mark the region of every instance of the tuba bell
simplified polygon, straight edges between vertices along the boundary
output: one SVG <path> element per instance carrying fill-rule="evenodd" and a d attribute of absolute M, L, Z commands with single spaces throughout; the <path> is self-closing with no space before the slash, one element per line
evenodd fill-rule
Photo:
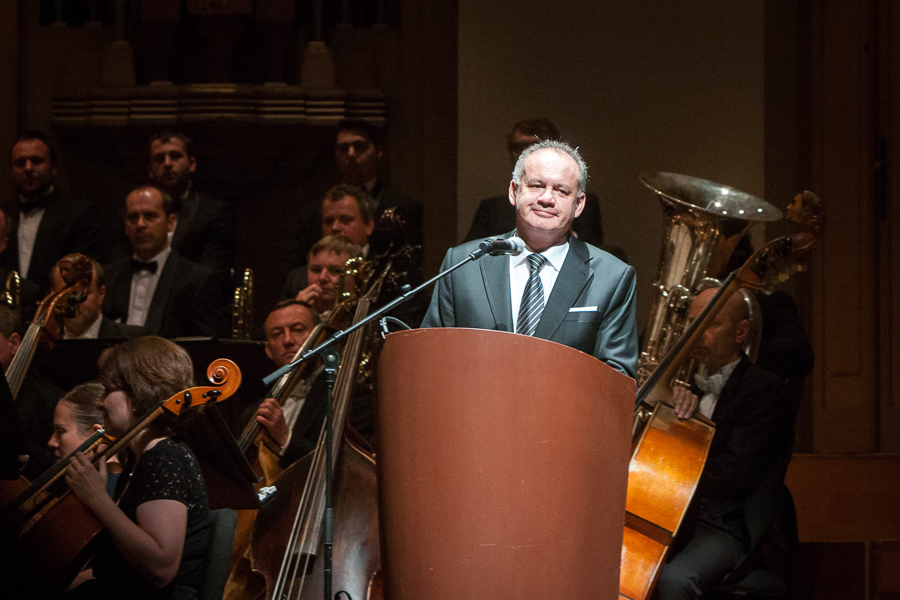
<path fill-rule="evenodd" d="M 671 173 L 648 172 L 640 174 L 640 181 L 658 195 L 665 216 L 665 229 L 662 243 L 660 273 L 655 283 L 649 319 L 642 337 L 642 346 L 638 362 L 638 386 L 642 385 L 657 367 L 661 358 L 683 331 L 687 323 L 687 314 L 692 298 L 704 288 L 719 285 L 718 276 L 727 263 L 738 242 L 751 227 L 760 222 L 776 221 L 782 219 L 782 211 L 764 200 L 723 185 L 697 178 Z"/>

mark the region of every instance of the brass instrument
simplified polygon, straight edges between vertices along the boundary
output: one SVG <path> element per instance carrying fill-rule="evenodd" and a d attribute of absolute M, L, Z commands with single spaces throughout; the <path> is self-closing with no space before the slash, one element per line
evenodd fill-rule
<path fill-rule="evenodd" d="M 245 340 L 252 339 L 253 319 L 253 269 L 247 268 L 243 272 L 240 284 L 235 289 L 232 310 L 232 339 Z"/>
<path fill-rule="evenodd" d="M 0 294 L 0 304 L 3 304 L 18 312 L 20 305 L 20 290 L 21 284 L 19 275 L 15 270 L 11 270 L 7 278 L 5 284 L 5 289 Z"/>
<path fill-rule="evenodd" d="M 692 298 L 705 287 L 720 285 L 716 277 L 725 266 L 742 236 L 757 222 L 777 221 L 782 218 L 781 210 L 759 198 L 710 181 L 678 174 L 658 172 L 647 172 L 640 175 L 640 181 L 658 195 L 664 212 L 666 226 L 662 243 L 660 272 L 655 284 L 649 319 L 643 334 L 643 342 L 638 364 L 638 386 L 642 385 L 657 367 L 663 355 L 682 333 L 687 323 L 687 314 Z"/>

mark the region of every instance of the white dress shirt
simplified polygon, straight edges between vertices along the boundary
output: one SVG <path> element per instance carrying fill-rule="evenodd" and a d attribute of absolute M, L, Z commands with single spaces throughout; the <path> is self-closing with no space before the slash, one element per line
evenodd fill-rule
<path fill-rule="evenodd" d="M 159 279 L 171 250 L 167 247 L 162 251 L 145 263 L 157 261 L 157 271 L 151 274 L 147 271 L 141 271 L 133 274 L 131 288 L 127 324 L 132 325 L 145 326 L 149 310 Z M 135 255 L 135 259 L 140 260 Z"/>
<path fill-rule="evenodd" d="M 523 296 L 530 274 L 527 257 L 534 252 L 526 246 L 526 250 L 518 255 L 510 255 L 510 285 L 512 314 L 515 326 L 518 316 Z M 568 239 L 564 244 L 554 246 L 541 253 L 547 260 L 540 272 L 540 276 L 544 294 L 545 307 L 569 249 Z"/>
<path fill-rule="evenodd" d="M 702 372 L 695 375 L 695 382 L 700 388 L 706 392 L 701 399 L 698 410 L 704 417 L 711 419 L 722 390 L 727 382 L 740 359 L 735 361 L 724 366 L 715 374 L 707 378 Z"/>
<path fill-rule="evenodd" d="M 74 335 L 69 332 L 67 328 L 64 330 L 63 339 L 98 339 L 100 327 L 102 322 L 102 314 L 100 314 L 90 326 L 83 332 L 79 335 Z"/>

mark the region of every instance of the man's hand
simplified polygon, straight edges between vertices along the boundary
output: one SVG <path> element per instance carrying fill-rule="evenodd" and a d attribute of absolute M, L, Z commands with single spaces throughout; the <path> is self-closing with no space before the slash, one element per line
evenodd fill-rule
<path fill-rule="evenodd" d="M 298 301 L 304 302 L 313 306 L 322 295 L 323 291 L 318 284 L 313 283 L 304 289 L 298 292 L 295 299 Z"/>
<path fill-rule="evenodd" d="M 690 392 L 687 388 L 680 386 L 676 386 L 673 390 L 673 394 L 672 401 L 674 405 L 676 415 L 682 419 L 690 419 L 696 411 L 699 405 L 699 400 L 698 396 Z"/>
<path fill-rule="evenodd" d="M 269 398 L 261 403 L 256 413 L 256 420 L 265 427 L 269 434 L 282 450 L 289 440 L 289 430 L 285 421 L 283 411 L 281 406 L 275 399 Z"/>

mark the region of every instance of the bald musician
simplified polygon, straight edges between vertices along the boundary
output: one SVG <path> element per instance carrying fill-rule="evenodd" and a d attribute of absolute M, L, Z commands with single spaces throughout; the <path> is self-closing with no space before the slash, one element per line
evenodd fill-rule
<path fill-rule="evenodd" d="M 710 375 L 699 375 L 697 379 L 698 395 L 682 387 L 675 390 L 674 402 L 678 416 L 687 419 L 697 410 L 717 424 L 706 465 L 687 516 L 673 544 L 671 560 L 664 568 L 656 587 L 656 599 L 696 598 L 734 569 L 747 552 L 748 544 L 743 508 L 744 503 L 773 471 L 784 471 L 790 458 L 794 414 L 792 404 L 785 398 L 784 387 L 779 377 L 751 363 L 741 349 L 749 331 L 749 317 L 746 303 L 739 294 L 733 294 L 704 333 L 694 355 Z M 715 288 L 702 291 L 694 300 L 689 313 L 693 319 L 699 315 L 715 293 Z"/>

